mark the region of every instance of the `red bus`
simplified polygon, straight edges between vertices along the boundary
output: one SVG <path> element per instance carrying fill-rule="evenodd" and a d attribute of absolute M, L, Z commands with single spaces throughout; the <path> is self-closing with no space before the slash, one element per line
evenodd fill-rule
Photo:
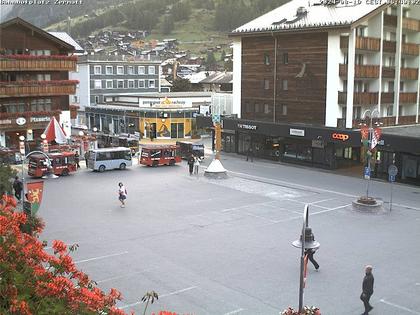
<path fill-rule="evenodd" d="M 179 155 L 178 147 L 174 145 L 147 145 L 141 147 L 141 154 L 139 160 L 139 164 L 150 166 L 167 165 L 173 165 L 181 162 L 181 158 Z"/>
<path fill-rule="evenodd" d="M 75 156 L 75 152 L 58 152 L 56 153 L 47 153 L 50 160 L 54 175 L 60 175 L 64 176 L 69 175 L 69 173 L 77 171 L 77 167 L 74 156 Z M 29 157 L 28 171 L 28 175 L 34 177 L 42 177 L 48 173 L 47 164 L 45 156 L 41 154 L 34 154 Z"/>

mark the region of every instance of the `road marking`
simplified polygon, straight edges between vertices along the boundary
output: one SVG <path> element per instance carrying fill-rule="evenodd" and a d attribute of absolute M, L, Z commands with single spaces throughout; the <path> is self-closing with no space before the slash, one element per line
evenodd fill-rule
<path fill-rule="evenodd" d="M 186 288 L 172 292 L 167 294 L 160 295 L 157 297 L 162 298 L 174 295 L 188 291 L 199 287 L 195 286 L 192 286 L 187 288 Z M 138 305 L 142 303 L 140 300 L 139 302 L 137 302 L 120 307 L 117 307 L 122 310 L 128 308 Z"/>
<path fill-rule="evenodd" d="M 403 310 L 409 313 L 414 314 L 420 315 L 420 312 L 417 312 L 406 307 L 398 305 L 394 303 L 389 302 L 384 299 L 380 299 L 380 303 L 381 302 L 390 306 L 392 306 L 398 309 Z"/>
<path fill-rule="evenodd" d="M 149 268 L 151 269 L 146 269 L 141 271 L 135 272 L 129 274 L 117 276 L 112 277 L 104 279 L 99 281 L 94 281 L 98 284 L 115 280 L 123 279 L 124 278 L 131 277 L 131 276 L 143 273 L 151 271 L 157 269 L 155 268 Z"/>
<path fill-rule="evenodd" d="M 226 315 L 230 315 L 239 313 L 245 310 L 243 308 L 239 308 L 239 309 L 223 314 Z"/>
<path fill-rule="evenodd" d="M 229 208 L 221 210 L 219 211 L 223 213 L 225 212 L 228 212 L 238 210 L 243 208 L 256 206 L 265 205 L 276 202 L 275 200 L 272 201 L 253 204 L 249 204 L 237 207 Z"/>
<path fill-rule="evenodd" d="M 75 261 L 76 265 L 78 263 L 82 263 L 91 261 L 103 259 L 112 257 L 119 256 L 123 255 L 128 254 L 128 251 L 124 251 L 124 252 L 112 254 L 108 255 L 100 256 L 83 260 Z"/>
<path fill-rule="evenodd" d="M 312 202 L 309 204 L 315 205 L 315 204 L 324 202 L 334 200 L 337 198 L 330 198 L 328 199 L 320 200 L 318 201 Z"/>
<path fill-rule="evenodd" d="M 273 223 L 276 223 L 276 221 L 265 217 L 256 215 L 248 212 L 245 212 L 243 213 L 249 216 L 261 219 L 267 220 Z"/>

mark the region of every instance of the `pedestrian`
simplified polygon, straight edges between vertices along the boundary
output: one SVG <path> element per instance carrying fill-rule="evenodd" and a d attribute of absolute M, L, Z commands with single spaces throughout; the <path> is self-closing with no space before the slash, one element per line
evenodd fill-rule
<path fill-rule="evenodd" d="M 193 171 L 195 159 L 193 155 L 191 153 L 187 161 L 189 167 L 189 171 L 190 177 L 193 173 Z"/>
<path fill-rule="evenodd" d="M 251 146 L 250 146 L 247 151 L 247 156 L 246 160 L 247 162 L 250 158 L 252 163 L 253 161 L 253 150 Z"/>
<path fill-rule="evenodd" d="M 118 185 L 119 187 L 118 194 L 119 192 L 119 201 L 121 202 L 121 206 L 119 207 L 124 208 L 125 206 L 125 201 L 127 197 L 127 191 L 125 187 L 121 181 Z"/>
<path fill-rule="evenodd" d="M 85 151 L 84 157 L 86 165 L 86 168 L 88 168 L 89 153 L 89 151 L 87 151 L 86 153 Z"/>
<path fill-rule="evenodd" d="M 78 152 L 79 151 L 76 151 L 74 157 L 74 158 L 77 168 L 80 168 L 80 163 L 79 165 L 80 160 L 80 156 Z"/>
<path fill-rule="evenodd" d="M 369 303 L 371 297 L 373 293 L 374 282 L 374 278 L 372 272 L 372 266 L 368 264 L 365 268 L 365 275 L 363 279 L 362 288 L 362 293 L 360 297 L 360 298 L 363 302 L 365 310 L 362 314 L 363 315 L 368 315 L 369 311 L 370 311 L 374 308 Z"/>
<path fill-rule="evenodd" d="M 194 174 L 198 175 L 199 171 L 199 168 L 201 160 L 200 157 L 196 156 L 194 158 Z"/>
<path fill-rule="evenodd" d="M 314 255 L 316 251 L 317 250 L 311 249 L 306 249 L 305 251 L 305 255 L 309 256 L 308 257 L 308 258 L 314 266 L 316 270 L 317 272 L 319 268 L 319 265 L 315 259 L 314 260 Z"/>
<path fill-rule="evenodd" d="M 21 180 L 20 180 L 18 176 L 16 176 L 14 181 L 13 183 L 13 187 L 15 194 L 15 196 L 19 203 L 21 200 L 21 196 L 23 189 L 23 184 Z"/>

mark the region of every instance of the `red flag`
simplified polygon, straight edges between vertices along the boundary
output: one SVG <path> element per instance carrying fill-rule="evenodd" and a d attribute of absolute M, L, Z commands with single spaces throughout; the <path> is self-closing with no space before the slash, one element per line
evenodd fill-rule
<path fill-rule="evenodd" d="M 378 143 L 381 136 L 381 129 L 379 128 L 375 128 L 372 133 L 371 145 L 371 149 L 374 149 Z"/>
<path fill-rule="evenodd" d="M 360 131 L 361 132 L 361 136 L 362 140 L 368 140 L 369 136 L 369 128 L 367 126 L 363 126 Z"/>
<path fill-rule="evenodd" d="M 31 203 L 32 209 L 32 213 L 35 214 L 38 210 L 40 206 L 42 200 L 43 192 L 43 181 L 40 181 L 36 182 L 31 182 L 27 183 L 27 192 L 28 190 L 27 197 L 28 201 Z"/>

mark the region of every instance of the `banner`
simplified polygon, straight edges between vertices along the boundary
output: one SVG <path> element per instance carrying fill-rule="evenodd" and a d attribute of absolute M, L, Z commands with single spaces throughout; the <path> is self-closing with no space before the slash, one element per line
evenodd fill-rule
<path fill-rule="evenodd" d="M 375 148 L 378 143 L 381 136 L 381 129 L 379 128 L 375 128 L 372 133 L 371 146 L 370 145 L 371 150 Z"/>
<path fill-rule="evenodd" d="M 368 140 L 369 136 L 369 128 L 367 126 L 363 126 L 360 131 L 361 133 L 361 139 L 364 140 Z"/>
<path fill-rule="evenodd" d="M 39 181 L 37 182 L 33 182 L 27 183 L 27 200 L 31 203 L 32 215 L 36 214 L 39 209 L 40 206 L 42 201 L 43 191 L 43 186 L 44 182 L 43 181 Z"/>

